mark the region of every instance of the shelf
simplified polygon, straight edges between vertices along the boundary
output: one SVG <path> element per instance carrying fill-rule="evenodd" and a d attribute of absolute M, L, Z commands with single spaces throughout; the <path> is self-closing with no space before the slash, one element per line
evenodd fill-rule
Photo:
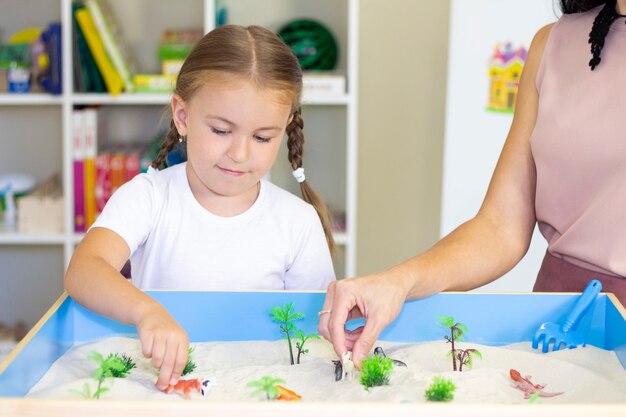
<path fill-rule="evenodd" d="M 7 231 L 4 225 L 0 223 L 0 245 L 61 245 L 65 243 L 65 236 L 62 234 L 23 234 L 11 231 Z"/>
<path fill-rule="evenodd" d="M 304 94 L 302 100 L 302 105 L 345 105 L 349 103 L 351 99 L 348 94 L 339 95 L 317 94 L 309 94 L 311 95 Z"/>
<path fill-rule="evenodd" d="M 346 213 L 346 222 L 351 225 L 356 212 L 356 165 L 358 73 L 358 0 L 330 0 L 306 1 L 271 0 L 263 7 L 255 0 L 229 0 L 223 3 L 213 0 L 183 0 L 179 2 L 167 2 L 110 0 L 135 56 L 139 68 L 147 73 L 160 71 L 160 64 L 155 53 L 162 31 L 171 27 L 202 27 L 206 32 L 214 28 L 216 7 L 227 6 L 229 23 L 246 25 L 258 23 L 275 31 L 284 23 L 303 16 L 320 20 L 333 32 L 340 47 L 337 70 L 345 76 L 345 86 L 336 90 L 304 90 L 301 105 L 306 107 L 307 139 L 318 145 L 307 152 L 307 160 L 311 165 L 324 168 L 316 171 L 316 189 L 323 191 L 325 199 Z M 0 123 L 8 137 L 22 137 L 20 141 L 5 141 L 0 148 L 4 171 L 27 171 L 39 179 L 46 178 L 52 172 L 61 172 L 67 205 L 64 210 L 65 232 L 58 234 L 28 235 L 6 231 L 0 226 L 0 254 L 10 252 L 16 245 L 20 254 L 28 252 L 22 247 L 31 246 L 31 253 L 40 250 L 59 252 L 56 245 L 62 246 L 63 264 L 67 266 L 74 250 L 85 234 L 73 232 L 73 111 L 84 106 L 101 106 L 105 114 L 101 146 L 120 147 L 141 143 L 157 135 L 167 120 L 162 117 L 171 100 L 172 93 L 127 93 L 114 96 L 106 93 L 81 93 L 74 91 L 73 75 L 72 0 L 47 1 L 42 7 L 24 7 L 24 0 L 13 0 L 15 12 L 1 13 L 0 22 L 9 34 L 29 25 L 45 26 L 51 21 L 62 22 L 62 70 L 64 90 L 62 95 L 55 96 L 45 93 L 8 94 L 0 92 Z M 340 255 L 336 264 L 337 276 L 354 276 L 356 231 L 351 228 L 333 233 Z M 285 171 L 291 187 L 295 188 L 288 166 Z M 18 6 L 29 14 L 17 13 Z M 39 3 L 39 0 L 30 0 L 26 3 Z M 142 13 L 147 6 L 151 13 Z M 37 122 L 32 123 L 34 111 Z"/>
<path fill-rule="evenodd" d="M 347 233 L 343 232 L 334 232 L 333 235 L 334 241 L 335 239 L 335 244 L 340 245 L 346 245 L 350 243 L 350 239 Z"/>
<path fill-rule="evenodd" d="M 143 93 L 131 94 L 122 94 L 115 96 L 108 94 L 94 94 L 74 94 L 72 97 L 72 104 L 77 105 L 165 105 L 170 104 L 171 94 L 147 94 Z"/>
<path fill-rule="evenodd" d="M 33 106 L 60 105 L 64 102 L 62 96 L 58 96 L 42 93 L 12 94 L 4 93 L 0 95 L 0 106 Z"/>
<path fill-rule="evenodd" d="M 159 94 L 139 93 L 137 94 L 122 94 L 115 96 L 107 94 L 74 94 L 71 99 L 73 105 L 162 105 L 170 104 L 171 94 Z M 329 95 L 319 94 L 307 95 L 305 94 L 302 99 L 303 105 L 345 105 L 349 103 L 351 99 L 348 94 L 338 95 Z"/>

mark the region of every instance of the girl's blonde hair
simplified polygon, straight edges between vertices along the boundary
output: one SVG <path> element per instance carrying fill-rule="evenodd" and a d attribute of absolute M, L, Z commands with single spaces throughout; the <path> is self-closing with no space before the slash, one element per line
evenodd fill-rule
<path fill-rule="evenodd" d="M 303 166 L 303 119 L 301 113 L 302 71 L 297 59 L 290 49 L 277 35 L 262 27 L 254 26 L 224 25 L 206 34 L 194 48 L 183 64 L 177 78 L 175 93 L 184 101 L 189 101 L 198 89 L 208 81 L 218 79 L 251 80 L 262 89 L 277 93 L 281 100 L 292 103 L 292 119 L 286 128 L 288 152 L 288 158 L 294 171 Z M 299 183 L 303 199 L 314 206 L 320 218 L 331 253 L 334 251 L 334 243 L 327 209 L 325 203 L 306 181 Z M 157 169 L 179 142 L 179 134 L 172 119 L 169 130 L 161 146 L 161 150 L 151 165 Z"/>

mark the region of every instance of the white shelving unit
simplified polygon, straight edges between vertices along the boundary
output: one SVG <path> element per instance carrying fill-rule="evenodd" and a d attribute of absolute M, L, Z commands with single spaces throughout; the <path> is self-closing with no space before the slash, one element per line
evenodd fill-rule
<path fill-rule="evenodd" d="M 118 95 L 73 93 L 72 83 L 71 0 L 0 0 L 0 40 L 4 41 L 18 29 L 33 26 L 43 27 L 55 20 L 62 22 L 63 95 L 57 96 L 42 94 L 0 94 L 0 175 L 10 173 L 29 173 L 41 181 L 56 172 L 62 173 L 65 205 L 65 233 L 57 235 L 25 235 L 6 230 L 0 222 L 0 265 L 11 264 L 10 268 L 0 270 L 0 285 L 8 291 L 0 291 L 0 316 L 10 320 L 24 319 L 32 325 L 44 310 L 24 315 L 24 311 L 14 312 L 15 308 L 24 304 L 24 296 L 32 297 L 33 289 L 49 293 L 49 302 L 43 302 L 42 308 L 49 306 L 62 290 L 62 275 L 81 236 L 73 231 L 73 188 L 71 132 L 72 112 L 75 106 L 97 105 L 111 112 L 116 123 L 111 129 L 121 142 L 138 140 L 137 135 L 143 132 L 143 142 L 150 141 L 159 130 L 151 122 L 158 122 L 170 99 L 168 94 L 124 94 Z M 303 97 L 303 115 L 305 122 L 305 148 L 304 161 L 308 179 L 333 209 L 346 212 L 346 231 L 334 234 L 338 249 L 335 264 L 338 277 L 354 276 L 356 271 L 357 94 L 358 10 L 359 0 L 227 0 L 228 23 L 261 25 L 275 31 L 290 20 L 307 17 L 323 22 L 334 33 L 339 45 L 338 69 L 346 75 L 347 92 L 338 96 L 312 95 Z M 215 0 L 182 0 L 175 2 L 159 2 L 152 0 L 109 0 L 137 59 L 141 72 L 159 73 L 156 49 L 161 31 L 166 28 L 201 27 L 207 32 L 215 26 Z M 271 175 L 272 181 L 299 196 L 299 188 L 291 175 L 284 146 Z M 14 286 L 6 284 L 19 279 L 22 285 L 12 293 Z"/>

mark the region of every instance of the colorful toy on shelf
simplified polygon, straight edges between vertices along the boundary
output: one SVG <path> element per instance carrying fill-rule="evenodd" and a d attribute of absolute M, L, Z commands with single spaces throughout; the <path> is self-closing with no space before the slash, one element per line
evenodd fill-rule
<path fill-rule="evenodd" d="M 303 70 L 332 70 L 336 67 L 338 56 L 338 48 L 337 43 L 333 35 L 322 23 L 309 19 L 298 19 L 288 23 L 278 31 L 278 34 L 291 49 L 298 59 Z"/>
<path fill-rule="evenodd" d="M 543 342 L 542 352 L 548 352 L 550 343 L 553 343 L 553 351 L 559 350 L 563 346 L 570 349 L 575 348 L 580 345 L 585 346 L 586 342 L 584 336 L 576 331 L 577 324 L 585 314 L 596 299 L 602 288 L 601 282 L 597 280 L 591 280 L 576 302 L 575 306 L 561 325 L 553 322 L 547 322 L 540 325 L 533 338 L 532 345 L 534 349 L 538 348 L 539 344 Z"/>
<path fill-rule="evenodd" d="M 531 398 L 531 396 L 536 395 L 540 397 L 552 397 L 557 396 L 563 394 L 562 392 L 556 393 L 549 393 L 542 391 L 545 385 L 539 384 L 533 384 L 530 380 L 531 377 L 528 375 L 524 377 L 521 376 L 520 372 L 514 369 L 510 369 L 510 376 L 513 381 L 513 387 L 520 390 L 524 392 L 524 398 L 527 399 Z"/>
<path fill-rule="evenodd" d="M 27 193 L 33 189 L 35 185 L 35 178 L 29 175 L 19 174 L 10 174 L 0 176 L 0 196 L 3 203 L 1 207 L 4 214 L 3 218 L 5 230 L 15 230 L 16 226 L 16 220 L 17 216 L 16 211 L 16 204 L 15 199 Z"/>

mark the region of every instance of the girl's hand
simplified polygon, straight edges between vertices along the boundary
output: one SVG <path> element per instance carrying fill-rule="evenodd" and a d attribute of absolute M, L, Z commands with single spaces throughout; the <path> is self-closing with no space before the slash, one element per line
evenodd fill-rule
<path fill-rule="evenodd" d="M 383 273 L 356 278 L 334 281 L 329 285 L 323 307 L 323 311 L 331 310 L 329 314 L 321 314 L 318 329 L 322 336 L 332 342 L 336 354 L 340 357 L 343 352 L 351 349 L 355 366 L 360 367 L 361 362 L 369 353 L 381 332 L 399 313 L 407 296 L 408 291 L 399 281 L 391 279 Z M 346 322 L 360 317 L 365 317 L 365 326 L 351 331 L 345 329 Z"/>
<path fill-rule="evenodd" d="M 161 369 L 156 385 L 160 390 L 164 390 L 170 385 L 176 385 L 187 363 L 189 344 L 188 336 L 182 328 L 161 305 L 156 304 L 144 311 L 137 324 L 137 328 L 144 356 L 151 359 L 152 366 Z"/>

